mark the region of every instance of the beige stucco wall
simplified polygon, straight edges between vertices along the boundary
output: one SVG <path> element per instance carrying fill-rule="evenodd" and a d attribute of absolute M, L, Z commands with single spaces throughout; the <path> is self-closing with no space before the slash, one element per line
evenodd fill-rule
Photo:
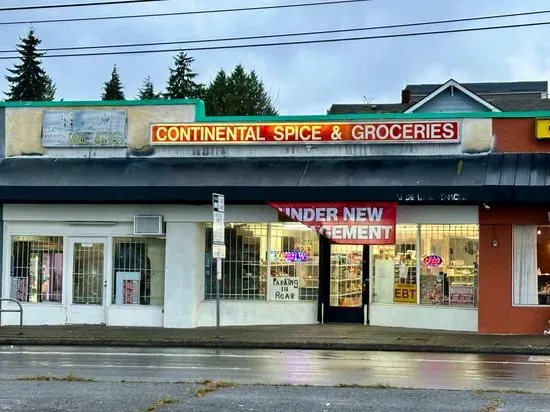
<path fill-rule="evenodd" d="M 50 110 L 65 111 L 90 110 L 106 111 L 111 110 L 126 110 L 128 115 L 128 147 L 134 149 L 141 149 L 149 144 L 150 136 L 149 137 L 150 123 L 157 122 L 191 122 L 195 120 L 195 105 L 184 105 L 138 106 L 94 106 L 58 107 L 6 108 L 5 120 L 6 142 L 6 156 L 12 156 L 36 154 L 47 154 L 47 149 L 42 146 L 41 141 L 43 110 Z"/>

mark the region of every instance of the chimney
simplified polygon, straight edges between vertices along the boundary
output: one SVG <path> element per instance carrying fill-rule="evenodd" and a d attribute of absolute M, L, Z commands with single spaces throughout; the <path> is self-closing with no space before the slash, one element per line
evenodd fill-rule
<path fill-rule="evenodd" d="M 411 91 L 408 89 L 403 89 L 401 95 L 401 103 L 403 104 L 407 104 L 411 102 Z"/>

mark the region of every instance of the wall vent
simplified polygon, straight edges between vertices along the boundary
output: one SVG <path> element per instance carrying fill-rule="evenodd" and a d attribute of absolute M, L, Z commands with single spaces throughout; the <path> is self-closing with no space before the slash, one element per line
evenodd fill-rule
<path fill-rule="evenodd" d="M 134 216 L 134 235 L 164 235 L 164 224 L 162 216 Z"/>

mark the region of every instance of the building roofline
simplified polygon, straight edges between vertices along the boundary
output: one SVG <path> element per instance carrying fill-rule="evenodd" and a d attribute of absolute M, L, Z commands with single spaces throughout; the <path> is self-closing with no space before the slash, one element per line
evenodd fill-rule
<path fill-rule="evenodd" d="M 450 79 L 435 90 L 430 93 L 407 109 L 406 108 L 405 113 L 411 113 L 413 112 L 427 103 L 449 88 L 452 87 L 456 88 L 470 98 L 493 112 L 500 112 L 500 109 L 459 83 L 453 79 Z"/>
<path fill-rule="evenodd" d="M 486 112 L 415 113 L 369 113 L 347 114 L 299 115 L 265 116 L 205 116 L 204 101 L 197 99 L 176 99 L 172 100 L 136 100 L 114 101 L 64 101 L 42 102 L 0 102 L 0 108 L 21 108 L 34 107 L 38 108 L 73 107 L 112 107 L 194 105 L 196 106 L 195 122 L 216 122 L 229 123 L 233 122 L 246 123 L 273 122 L 313 122 L 377 120 L 417 120 L 475 118 L 550 118 L 550 110 L 530 111 Z"/>

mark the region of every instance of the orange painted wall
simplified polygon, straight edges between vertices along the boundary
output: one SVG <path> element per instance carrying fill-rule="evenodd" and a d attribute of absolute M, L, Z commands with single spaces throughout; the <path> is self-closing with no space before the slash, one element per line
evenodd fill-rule
<path fill-rule="evenodd" d="M 512 307 L 512 224 L 527 224 L 548 225 L 548 212 L 550 208 L 504 207 L 491 207 L 491 209 L 480 208 L 479 216 L 480 228 L 479 296 L 478 319 L 478 332 L 483 333 L 526 334 L 541 334 L 550 318 L 550 307 Z M 493 240 L 497 240 L 497 247 L 492 247 Z"/>
<path fill-rule="evenodd" d="M 496 152 L 550 152 L 550 141 L 546 140 L 537 140 L 535 136 L 535 118 L 495 118 L 493 121 L 493 133 L 495 137 L 495 141 L 494 148 Z"/>

